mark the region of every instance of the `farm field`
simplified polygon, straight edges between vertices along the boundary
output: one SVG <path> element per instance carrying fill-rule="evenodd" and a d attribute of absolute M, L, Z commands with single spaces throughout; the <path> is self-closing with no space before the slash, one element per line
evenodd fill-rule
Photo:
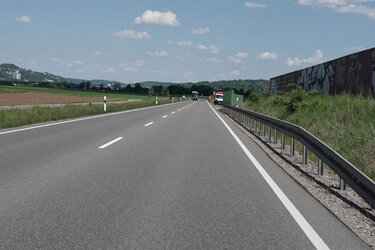
<path fill-rule="evenodd" d="M 103 92 L 85 91 L 66 90 L 62 89 L 48 88 L 28 87 L 18 86 L 0 86 L 0 105 L 13 105 L 36 104 L 63 103 L 87 102 L 102 101 L 104 95 L 106 96 L 108 101 L 115 101 L 133 99 L 148 99 L 148 96 L 142 95 L 132 94 L 110 93 Z"/>

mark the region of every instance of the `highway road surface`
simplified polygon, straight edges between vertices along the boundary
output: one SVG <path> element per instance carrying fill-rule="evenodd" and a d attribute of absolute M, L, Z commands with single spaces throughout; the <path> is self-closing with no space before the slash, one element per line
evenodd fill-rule
<path fill-rule="evenodd" d="M 78 249 L 199 249 L 203 248 L 226 249 L 367 249 L 367 245 L 282 170 L 248 137 L 223 115 L 217 112 L 205 101 L 188 101 L 179 103 L 60 122 L 0 131 L 0 249 Z"/>

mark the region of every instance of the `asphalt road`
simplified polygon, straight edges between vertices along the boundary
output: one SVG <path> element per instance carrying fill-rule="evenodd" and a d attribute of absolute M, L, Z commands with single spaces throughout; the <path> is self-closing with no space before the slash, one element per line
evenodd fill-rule
<path fill-rule="evenodd" d="M 336 249 L 367 249 L 366 245 L 351 231 L 283 171 L 249 138 L 239 130 L 226 118 L 219 114 L 232 130 L 232 134 L 206 101 L 193 102 L 184 102 L 103 116 L 47 124 L 36 128 L 26 127 L 20 130 L 0 130 L 0 249 L 37 249 L 57 248 L 78 249 L 197 249 L 204 248 L 227 249 L 311 249 L 315 246 Z M 265 175 L 273 181 L 285 196 L 282 199 Z M 247 149 L 257 162 L 250 160 Z M 285 197 L 293 204 L 285 203 Z M 295 210 L 302 215 L 296 217 Z"/>

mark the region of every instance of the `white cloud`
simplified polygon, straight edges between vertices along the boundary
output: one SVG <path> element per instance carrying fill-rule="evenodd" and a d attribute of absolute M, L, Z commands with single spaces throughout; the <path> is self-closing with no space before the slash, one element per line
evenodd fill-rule
<path fill-rule="evenodd" d="M 303 63 L 304 64 L 315 64 L 322 63 L 324 59 L 324 56 L 322 52 L 318 49 L 314 54 L 313 56 L 306 58 L 301 59 L 297 57 L 296 57 L 293 59 L 292 60 L 289 56 L 286 62 L 289 67 L 294 66 L 299 66 Z"/>
<path fill-rule="evenodd" d="M 170 26 L 177 26 L 180 24 L 176 18 L 176 14 L 170 11 L 164 12 L 154 11 L 150 10 L 146 10 L 143 14 L 144 15 L 136 17 L 134 21 L 135 23 L 140 25 L 141 24 L 161 25 Z"/>
<path fill-rule="evenodd" d="M 149 39 L 152 37 L 147 33 L 149 32 L 138 32 L 133 30 L 123 29 L 125 30 L 118 31 L 113 33 L 113 36 L 121 38 L 125 38 L 140 39 Z"/>
<path fill-rule="evenodd" d="M 80 60 L 78 60 L 68 63 L 67 64 L 68 67 L 71 67 L 77 65 L 81 65 L 84 63 Z"/>
<path fill-rule="evenodd" d="M 261 4 L 253 2 L 247 2 L 244 4 L 246 7 L 253 8 L 265 8 L 268 6 L 265 4 Z"/>
<path fill-rule="evenodd" d="M 356 46 L 352 47 L 344 48 L 344 51 L 347 52 L 356 52 L 360 51 L 365 50 L 365 48 L 361 46 Z"/>
<path fill-rule="evenodd" d="M 59 58 L 52 58 L 51 61 L 56 62 L 61 62 L 63 61 Z"/>
<path fill-rule="evenodd" d="M 30 69 L 31 68 L 39 68 L 39 65 L 37 61 L 33 60 L 29 62 Z"/>
<path fill-rule="evenodd" d="M 166 72 L 159 70 L 148 70 L 148 72 L 155 73 L 162 75 L 165 75 L 166 73 Z"/>
<path fill-rule="evenodd" d="M 118 65 L 121 66 L 123 71 L 130 72 L 138 72 L 140 68 L 144 66 L 145 62 L 142 60 L 137 60 L 137 61 L 130 63 L 126 63 Z"/>
<path fill-rule="evenodd" d="M 93 53 L 93 55 L 98 56 L 98 55 L 102 55 L 103 53 L 101 51 L 97 51 Z"/>
<path fill-rule="evenodd" d="M 32 21 L 30 17 L 26 16 L 23 16 L 19 18 L 17 16 L 16 20 L 17 22 L 26 23 L 31 23 Z"/>
<path fill-rule="evenodd" d="M 342 14 L 345 13 L 350 13 L 364 15 L 368 17 L 370 19 L 375 19 L 375 8 L 372 8 L 368 6 L 362 5 L 364 3 L 373 2 L 373 0 L 297 0 L 300 5 L 317 7 L 321 7 L 333 9 L 334 11 Z"/>
<path fill-rule="evenodd" d="M 263 59 L 276 60 L 278 56 L 277 55 L 275 52 L 270 52 L 266 51 L 262 53 L 258 56 L 256 57 L 259 59 Z"/>
<path fill-rule="evenodd" d="M 173 40 L 168 40 L 167 43 L 171 45 L 175 43 L 174 42 Z"/>
<path fill-rule="evenodd" d="M 240 64 L 241 63 L 243 63 L 243 60 L 241 60 L 248 57 L 248 53 L 246 52 L 240 52 L 232 56 L 228 56 L 228 60 L 232 61 L 232 62 Z"/>
<path fill-rule="evenodd" d="M 221 63 L 222 61 L 214 57 L 210 58 L 199 59 L 200 62 L 208 62 Z"/>
<path fill-rule="evenodd" d="M 239 76 L 240 74 L 241 73 L 237 70 L 234 70 L 229 73 L 229 74 L 233 76 Z"/>
<path fill-rule="evenodd" d="M 177 44 L 179 46 L 191 46 L 193 43 L 190 41 L 178 41 Z"/>
<path fill-rule="evenodd" d="M 167 51 L 157 51 L 153 52 L 151 51 L 147 51 L 146 54 L 150 56 L 156 56 L 165 57 L 169 54 L 168 53 Z"/>
<path fill-rule="evenodd" d="M 109 68 L 101 70 L 102 73 L 114 73 L 115 71 L 115 69 L 113 68 Z"/>
<path fill-rule="evenodd" d="M 182 74 L 182 78 L 185 80 L 192 81 L 192 79 L 195 73 L 194 72 L 190 70 L 190 71 L 187 72 Z"/>
<path fill-rule="evenodd" d="M 199 44 L 197 47 L 198 49 L 203 50 L 208 50 L 210 53 L 215 54 L 219 52 L 220 50 L 220 48 L 219 48 L 214 45 L 210 45 L 208 46 Z"/>
<path fill-rule="evenodd" d="M 192 32 L 194 34 L 205 34 L 209 32 L 211 30 L 207 27 L 203 28 L 193 29 Z"/>

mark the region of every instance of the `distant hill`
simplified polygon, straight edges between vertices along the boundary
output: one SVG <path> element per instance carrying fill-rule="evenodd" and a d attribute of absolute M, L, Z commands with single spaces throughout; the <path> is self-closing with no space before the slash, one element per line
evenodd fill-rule
<path fill-rule="evenodd" d="M 150 81 L 145 81 L 143 82 L 138 82 L 143 86 L 147 87 L 154 86 L 168 86 L 176 84 L 177 83 L 170 82 L 166 82 Z"/>
<path fill-rule="evenodd" d="M 63 77 L 55 75 L 45 72 L 37 72 L 23 68 L 21 68 L 13 64 L 1 64 L 0 67 L 0 79 L 9 80 L 7 79 L 12 79 L 12 74 L 17 71 L 21 74 L 21 79 L 22 81 L 35 82 L 46 82 L 50 81 L 57 82 L 62 82 L 66 80 Z"/>
<path fill-rule="evenodd" d="M 81 83 L 83 81 L 90 81 L 92 85 L 107 84 L 119 83 L 123 85 L 125 85 L 126 84 L 117 81 L 107 80 L 101 80 L 97 79 L 89 80 L 84 79 L 68 78 L 64 78 L 67 82 L 77 84 Z"/>
<path fill-rule="evenodd" d="M 206 81 L 194 83 L 185 83 L 181 85 L 189 88 L 193 85 L 202 85 L 209 86 L 216 90 L 221 90 L 230 89 L 234 88 L 239 90 L 242 89 L 246 92 L 248 90 L 255 90 L 261 92 L 268 92 L 269 82 L 268 80 L 260 79 L 255 80 L 245 79 L 241 79 L 237 80 L 230 80 L 212 81 L 214 82 Z"/>

